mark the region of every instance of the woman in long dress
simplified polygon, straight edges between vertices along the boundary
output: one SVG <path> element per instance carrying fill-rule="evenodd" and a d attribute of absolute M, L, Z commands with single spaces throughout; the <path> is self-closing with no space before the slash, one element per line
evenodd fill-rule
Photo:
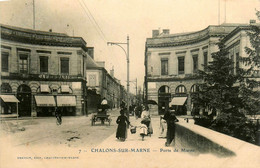
<path fill-rule="evenodd" d="M 116 122 L 118 125 L 117 131 L 116 134 L 116 138 L 120 140 L 125 141 L 126 138 L 127 124 L 131 125 L 128 119 L 124 114 L 124 110 L 122 109 L 120 112 L 120 117 L 119 115 L 116 121 Z"/>
<path fill-rule="evenodd" d="M 176 117 L 174 113 L 176 112 L 173 110 L 170 111 L 169 109 L 165 114 L 163 118 L 165 121 L 166 119 L 167 125 L 167 140 L 165 144 L 165 146 L 169 146 L 175 137 L 175 122 L 178 122 L 179 121 Z"/>

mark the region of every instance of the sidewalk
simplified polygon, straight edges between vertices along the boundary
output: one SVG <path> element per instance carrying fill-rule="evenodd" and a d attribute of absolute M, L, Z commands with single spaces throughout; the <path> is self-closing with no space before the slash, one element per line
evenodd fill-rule
<path fill-rule="evenodd" d="M 173 144 L 169 147 L 164 147 L 166 140 L 167 139 L 159 138 L 160 132 L 160 116 L 153 116 L 152 119 L 153 132 L 155 132 L 150 136 L 146 136 L 143 142 L 139 134 L 139 130 L 137 127 L 137 132 L 132 135 L 128 129 L 128 138 L 123 142 L 116 139 L 116 133 L 113 134 L 96 147 L 91 149 L 88 154 L 85 158 L 87 160 L 91 160 L 91 162 L 86 163 L 88 167 L 126 167 L 137 167 L 135 168 L 148 167 L 155 168 L 159 167 L 163 167 L 167 168 L 172 167 L 179 167 L 183 168 L 194 167 L 223 167 L 223 161 L 226 159 L 221 159 L 209 154 L 205 155 L 200 155 L 193 153 L 187 152 L 183 152 L 181 146 L 174 146 Z M 134 116 L 130 116 L 130 120 L 131 124 L 135 126 L 139 126 L 141 121 L 140 117 L 137 121 Z M 100 158 L 104 159 L 105 162 L 101 162 Z M 184 120 L 180 119 L 180 122 L 185 122 Z M 179 142 L 174 142 L 177 144 L 182 144 Z M 214 162 L 214 165 L 211 164 Z"/>

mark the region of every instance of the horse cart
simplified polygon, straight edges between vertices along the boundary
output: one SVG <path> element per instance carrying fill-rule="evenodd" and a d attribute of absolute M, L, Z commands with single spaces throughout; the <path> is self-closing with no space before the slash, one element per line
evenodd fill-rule
<path fill-rule="evenodd" d="M 109 127 L 112 120 L 109 114 L 107 114 L 107 110 L 98 109 L 98 112 L 92 115 L 91 121 L 91 125 L 94 126 L 96 122 L 99 122 L 100 121 L 102 126 L 103 124 L 104 126 L 105 122 L 108 122 Z"/>

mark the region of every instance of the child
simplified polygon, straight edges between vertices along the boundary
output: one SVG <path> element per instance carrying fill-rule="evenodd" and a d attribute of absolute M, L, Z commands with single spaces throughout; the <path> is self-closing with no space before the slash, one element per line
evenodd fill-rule
<path fill-rule="evenodd" d="M 124 110 L 122 110 L 124 109 L 120 110 L 120 114 L 122 114 L 117 118 L 116 122 L 118 125 L 117 131 L 116 134 L 116 138 L 122 140 L 120 141 L 125 141 L 126 137 L 126 131 L 127 131 L 126 127 L 128 123 L 131 127 L 132 126 L 129 121 L 127 117 L 124 114 Z"/>
<path fill-rule="evenodd" d="M 141 120 L 140 132 L 141 138 L 142 136 L 142 142 L 144 140 L 144 136 L 147 135 L 148 131 L 147 133 L 148 128 L 144 122 L 142 121 Z"/>

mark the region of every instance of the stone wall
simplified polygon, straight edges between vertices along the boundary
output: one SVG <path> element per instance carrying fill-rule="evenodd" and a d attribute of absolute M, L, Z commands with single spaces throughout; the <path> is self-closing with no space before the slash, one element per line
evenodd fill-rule
<path fill-rule="evenodd" d="M 176 142 L 175 146 L 180 146 L 184 149 L 191 149 L 195 150 L 196 153 L 201 154 L 212 154 L 218 157 L 222 157 L 239 156 L 247 154 L 245 153 L 255 152 L 255 154 L 260 154 L 260 148 L 257 146 L 238 139 L 218 132 L 190 123 L 188 123 L 184 122 L 183 118 L 179 118 L 180 122 L 179 121 L 176 125 L 176 138 L 175 142 Z"/>

